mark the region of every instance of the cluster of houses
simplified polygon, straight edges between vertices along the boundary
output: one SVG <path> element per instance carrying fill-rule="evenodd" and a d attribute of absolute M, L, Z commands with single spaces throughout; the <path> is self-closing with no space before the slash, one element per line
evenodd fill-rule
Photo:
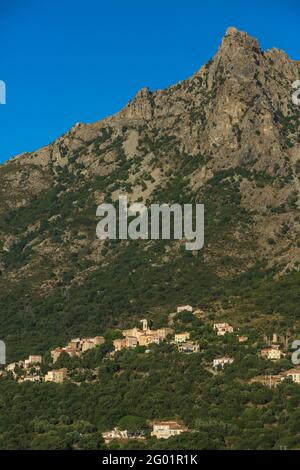
<path fill-rule="evenodd" d="M 79 357 L 85 352 L 91 349 L 104 343 L 105 341 L 104 336 L 95 336 L 97 337 L 86 338 L 80 339 L 82 338 L 76 338 L 71 340 L 65 347 L 57 348 L 51 351 L 51 356 L 54 364 L 57 361 L 62 353 L 66 353 L 71 357 Z"/>
<path fill-rule="evenodd" d="M 20 361 L 8 364 L 5 369 L 5 371 L 11 373 L 14 379 L 21 383 L 22 382 L 40 382 L 44 381 L 46 382 L 63 383 L 69 373 L 67 368 L 54 369 L 49 371 L 44 375 L 41 373 L 42 355 L 30 355 L 29 358 L 24 361 Z M 51 351 L 51 356 L 54 364 L 57 361 L 62 353 L 66 353 L 71 357 L 80 357 L 85 352 L 104 343 L 105 341 L 104 337 L 100 336 L 95 337 L 79 339 L 81 338 L 72 339 L 65 347 L 55 349 Z"/>
<path fill-rule="evenodd" d="M 122 330 L 122 338 L 114 340 L 113 344 L 116 352 L 125 349 L 135 348 L 138 346 L 143 346 L 147 347 L 151 344 L 159 344 L 167 339 L 168 336 L 174 335 L 174 329 L 169 327 L 165 327 L 153 330 L 149 327 L 147 319 L 144 319 L 139 322 L 143 325 L 141 329 L 137 328 Z M 192 353 L 199 352 L 200 348 L 198 344 L 190 341 L 190 333 L 184 331 L 183 333 L 175 334 L 174 340 L 170 340 L 170 343 L 175 344 L 178 348 L 179 352 L 186 353 Z M 188 305 L 177 307 L 177 314 L 185 311 L 192 312 L 193 308 Z"/>
<path fill-rule="evenodd" d="M 173 420 L 167 421 L 155 421 L 151 423 L 152 430 L 150 435 L 159 439 L 167 439 L 173 436 L 177 436 L 185 432 L 189 431 L 187 427 L 179 421 Z M 118 428 L 114 428 L 113 430 L 101 433 L 106 444 L 107 444 L 114 440 L 126 441 L 131 440 L 145 440 L 145 431 L 143 430 L 137 431 L 121 430 Z"/>
<path fill-rule="evenodd" d="M 14 362 L 7 365 L 5 371 L 11 373 L 15 380 L 17 380 L 20 382 L 29 381 L 33 382 L 40 381 L 40 373 L 42 360 L 42 356 L 38 355 L 30 355 L 26 360 L 22 361 Z"/>
<path fill-rule="evenodd" d="M 262 384 L 270 388 L 274 388 L 278 386 L 279 384 L 288 379 L 293 381 L 294 383 L 299 384 L 300 384 L 300 369 L 298 369 L 294 368 L 276 375 L 266 375 L 258 376 L 252 379 L 251 382 L 253 383 L 257 382 Z"/>
<path fill-rule="evenodd" d="M 174 335 L 174 341 L 171 341 L 171 343 L 176 345 L 178 349 L 179 352 L 184 353 L 190 354 L 191 353 L 196 353 L 200 351 L 200 347 L 197 343 L 190 341 L 190 333 L 188 332 L 182 332 L 184 333 L 179 333 Z"/>
<path fill-rule="evenodd" d="M 45 376 L 45 382 L 47 382 L 62 383 L 66 378 L 68 373 L 68 369 L 66 368 L 62 368 L 60 369 L 52 370 L 48 371 L 46 375 Z"/>
<path fill-rule="evenodd" d="M 234 329 L 230 324 L 226 323 L 217 323 L 213 325 L 213 330 L 216 332 L 217 336 L 224 336 L 227 334 L 232 334 L 234 333 Z M 213 368 L 217 370 L 218 369 L 224 369 L 225 366 L 228 365 L 232 364 L 234 361 L 234 359 L 230 357 L 221 357 L 213 360 Z"/>
<path fill-rule="evenodd" d="M 152 344 L 159 344 L 166 341 L 176 347 L 180 353 L 192 354 L 200 351 L 199 344 L 191 340 L 190 332 L 177 332 L 172 328 L 174 315 L 184 312 L 192 313 L 197 316 L 202 316 L 203 312 L 199 310 L 195 311 L 188 305 L 177 307 L 177 312 L 171 314 L 169 326 L 156 329 L 151 329 L 146 319 L 141 320 L 141 328 L 134 328 L 122 330 L 122 338 L 113 340 L 114 351 L 112 355 L 119 351 L 126 349 L 131 349 L 141 346 L 147 347 Z M 27 359 L 9 364 L 1 374 L 10 373 L 17 382 L 51 382 L 59 384 L 64 382 L 68 376 L 68 368 L 51 369 L 46 374 L 42 374 L 42 355 L 30 355 Z M 102 335 L 93 337 L 72 339 L 66 346 L 51 350 L 51 357 L 54 365 L 63 353 L 73 358 L 79 358 L 87 351 L 103 344 L 106 340 Z M 177 420 L 151 422 L 151 435 L 159 439 L 167 439 L 185 432 L 190 432 L 186 426 Z M 251 382 L 259 382 L 270 387 L 275 387 L 284 380 L 289 379 L 300 385 L 300 369 L 295 368 L 277 375 L 261 376 L 254 378 Z M 126 441 L 131 440 L 146 440 L 146 430 L 135 431 L 123 430 L 115 428 L 102 434 L 106 443 L 116 440 Z M 263 359 L 278 361 L 287 355 L 281 350 L 277 335 L 274 334 L 272 340 L 267 342 L 268 346 L 260 350 L 260 355 Z M 234 334 L 233 326 L 225 322 L 212 324 L 213 331 L 220 337 Z M 235 361 L 232 357 L 218 357 L 212 360 L 214 372 L 221 370 Z M 244 335 L 236 335 L 240 344 L 248 341 L 248 337 Z M 146 352 L 151 351 L 146 348 Z"/>
<path fill-rule="evenodd" d="M 252 380 L 261 383 L 272 388 L 278 386 L 282 382 L 287 379 L 291 380 L 295 383 L 300 384 L 300 369 L 293 368 L 277 375 L 259 376 Z M 276 343 L 278 340 L 276 332 L 273 336 L 273 340 L 269 347 L 262 349 L 260 353 L 262 358 L 270 360 L 274 362 L 278 361 L 287 355 L 280 349 L 280 345 Z"/>
<path fill-rule="evenodd" d="M 128 329 L 122 331 L 123 338 L 114 340 L 113 344 L 116 351 L 128 348 L 134 348 L 138 346 L 147 346 L 154 343 L 158 344 L 165 340 L 169 334 L 173 334 L 174 330 L 170 328 L 163 328 L 152 330 L 148 327 L 148 323 L 147 320 L 141 320 L 142 325 L 142 329 L 136 328 Z"/>
<path fill-rule="evenodd" d="M 111 430 L 111 431 L 104 432 L 103 431 L 102 436 L 106 444 L 108 444 L 112 441 L 115 440 L 123 441 L 134 440 L 145 440 L 145 432 L 144 430 L 136 431 L 126 430 L 128 429 L 122 430 L 116 427 Z"/>
<path fill-rule="evenodd" d="M 278 337 L 276 333 L 273 333 L 273 338 L 271 342 L 268 347 L 261 349 L 260 356 L 264 359 L 270 360 L 274 362 L 278 361 L 287 355 L 282 351 L 278 342 Z M 278 383 L 287 378 L 291 378 L 295 383 L 300 383 L 300 369 L 292 369 L 277 376 L 272 376 L 272 381 Z M 218 336 L 225 336 L 225 334 L 232 334 L 234 331 L 233 327 L 227 323 L 220 323 L 218 324 L 214 324 L 213 328 L 216 332 Z M 222 357 L 214 359 L 213 364 L 213 368 L 216 369 L 220 368 L 223 369 L 226 365 L 234 363 L 234 359 L 229 357 Z M 243 335 L 238 335 L 238 341 L 241 343 L 248 341 L 248 337 Z M 266 380 L 269 381 L 269 375 Z M 265 336 L 265 342 L 267 339 Z M 264 381 L 263 377 L 261 381 Z"/>
<path fill-rule="evenodd" d="M 188 428 L 181 423 L 177 421 L 157 421 L 152 423 L 153 428 L 151 433 L 151 437 L 152 435 L 158 439 L 167 439 L 170 437 L 180 435 L 181 433 L 188 432 Z"/>
<path fill-rule="evenodd" d="M 262 357 L 269 360 L 275 361 L 279 360 L 286 355 L 280 350 L 280 345 L 276 344 L 273 344 L 269 347 L 265 348 L 261 350 L 261 357 Z"/>
<path fill-rule="evenodd" d="M 138 346 L 143 346 L 147 348 L 152 344 L 159 344 L 165 341 L 176 346 L 179 352 L 189 354 L 200 352 L 200 345 L 192 340 L 190 332 L 177 332 L 170 326 L 155 329 L 151 329 L 146 319 L 140 320 L 141 328 L 134 327 L 134 328 L 122 330 L 122 337 L 113 341 L 114 350 L 113 354 L 124 349 L 132 349 Z M 14 379 L 20 382 L 39 382 L 43 381 L 47 382 L 62 383 L 68 377 L 68 372 L 67 368 L 52 369 L 43 375 L 41 371 L 42 360 L 42 356 L 38 355 L 30 355 L 26 360 L 12 363 L 6 366 L 5 371 L 11 373 Z M 62 354 L 66 354 L 72 358 L 79 358 L 87 351 L 103 344 L 105 340 L 103 336 L 97 336 L 93 337 L 72 339 L 66 346 L 56 348 L 51 351 L 51 357 L 54 365 Z M 281 349 L 278 340 L 277 334 L 273 334 L 273 338 L 268 347 L 263 348 L 260 352 L 262 358 L 273 361 L 277 361 L 286 356 Z M 300 383 L 300 369 L 292 369 L 276 376 L 259 377 L 258 380 L 269 385 L 271 380 L 272 386 L 288 378 L 292 379 L 296 383 Z M 221 323 L 216 323 L 212 325 L 216 335 L 222 337 L 229 334 L 234 334 L 234 330 L 233 326 L 225 322 Z M 215 371 L 224 369 L 225 366 L 230 365 L 235 361 L 232 357 L 216 357 L 213 361 L 212 367 Z M 188 312 L 201 317 L 204 313 L 200 310 L 194 311 L 192 306 L 187 305 L 177 307 L 175 315 L 184 312 Z M 239 343 L 243 343 L 248 341 L 248 337 L 244 335 L 237 335 Z M 173 320 L 174 314 L 171 315 Z M 149 352 L 148 348 L 145 352 Z"/>

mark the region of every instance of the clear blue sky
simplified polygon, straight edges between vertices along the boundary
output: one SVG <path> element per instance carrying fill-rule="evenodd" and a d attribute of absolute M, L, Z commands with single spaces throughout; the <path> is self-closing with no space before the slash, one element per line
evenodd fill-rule
<path fill-rule="evenodd" d="M 200 0 L 105 0 L 0 0 L 0 79 L 7 83 L 7 105 L 0 105 L 0 162 L 21 152 L 34 150 L 52 141 L 77 122 L 91 122 L 116 112 L 143 86 L 148 86 L 152 89 L 163 88 L 189 76 L 213 56 L 227 27 L 235 26 L 257 37 L 265 50 L 274 46 L 285 50 L 293 59 L 300 59 L 299 41 L 299 0 L 238 0 L 201 2 Z"/>

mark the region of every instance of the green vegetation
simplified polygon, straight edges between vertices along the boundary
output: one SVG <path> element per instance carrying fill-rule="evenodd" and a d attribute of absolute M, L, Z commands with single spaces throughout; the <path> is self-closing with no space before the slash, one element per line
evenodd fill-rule
<path fill-rule="evenodd" d="M 299 416 L 296 410 L 300 405 L 300 386 L 287 381 L 276 388 L 270 389 L 258 383 L 250 383 L 251 379 L 262 374 L 275 374 L 290 367 L 290 362 L 285 360 L 275 363 L 263 360 L 258 355 L 259 345 L 256 334 L 252 333 L 248 344 L 239 344 L 236 337 L 230 336 L 219 339 L 205 323 L 182 313 L 177 317 L 176 328 L 191 331 L 193 339 L 200 338 L 201 352 L 189 355 L 179 354 L 173 346 L 165 343 L 150 346 L 150 352 L 146 355 L 143 349 L 125 350 L 116 354 L 114 358 L 105 358 L 103 349 L 88 352 L 82 359 L 75 359 L 67 365 L 70 369 L 84 366 L 97 368 L 99 378 L 93 383 L 72 384 L 26 383 L 20 385 L 8 378 L 0 381 L 1 396 L 0 449 L 105 449 L 101 433 L 116 426 L 133 431 L 146 429 L 146 441 L 122 443 L 114 442 L 108 447 L 115 449 L 262 449 L 298 448 L 300 444 Z M 190 431 L 162 442 L 150 437 L 150 422 L 159 419 L 181 419 Z M 213 358 L 225 354 L 234 357 L 235 362 L 217 375 L 212 373 L 210 364 Z"/>

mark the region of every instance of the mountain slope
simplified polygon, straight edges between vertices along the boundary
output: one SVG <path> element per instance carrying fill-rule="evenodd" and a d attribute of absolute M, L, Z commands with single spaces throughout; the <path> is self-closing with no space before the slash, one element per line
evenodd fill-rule
<path fill-rule="evenodd" d="M 267 294 L 275 285 L 292 284 L 295 299 L 287 299 L 298 314 L 300 244 L 299 205 L 300 146 L 299 129 L 300 108 L 291 103 L 292 83 L 299 78 L 300 63 L 289 59 L 285 53 L 276 49 L 263 52 L 256 40 L 234 28 L 229 28 L 215 57 L 191 77 L 165 90 L 140 90 L 131 102 L 116 115 L 90 125 L 78 124 L 55 142 L 36 152 L 19 156 L 0 167 L 0 272 L 1 276 L 0 311 L 0 332 L 7 344 L 10 358 L 19 358 L 21 353 L 38 352 L 59 344 L 72 335 L 100 333 L 105 328 L 124 325 L 142 313 L 160 321 L 179 302 L 189 302 L 215 311 L 244 308 L 241 303 L 247 301 L 248 312 L 265 310 Z M 185 252 L 180 242 L 100 242 L 95 236 L 97 204 L 114 200 L 126 192 L 131 201 L 170 203 L 198 202 L 206 204 L 206 248 L 197 255 Z M 278 314 L 288 314 L 287 302 L 276 303 Z"/>

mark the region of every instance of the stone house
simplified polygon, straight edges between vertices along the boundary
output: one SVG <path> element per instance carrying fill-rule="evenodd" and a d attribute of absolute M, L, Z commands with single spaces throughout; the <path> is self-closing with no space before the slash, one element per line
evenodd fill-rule
<path fill-rule="evenodd" d="M 27 375 L 27 376 L 19 378 L 18 381 L 19 383 L 26 382 L 41 382 L 41 376 L 39 375 Z"/>
<path fill-rule="evenodd" d="M 272 345 L 271 347 L 265 348 L 261 350 L 261 357 L 265 358 L 266 359 L 275 361 L 280 360 L 283 355 L 284 355 L 280 349 L 279 345 Z"/>
<path fill-rule="evenodd" d="M 81 353 L 81 351 L 77 349 L 67 347 L 62 350 L 66 353 L 72 358 L 80 357 Z"/>
<path fill-rule="evenodd" d="M 218 323 L 213 325 L 213 329 L 216 331 L 218 336 L 224 336 L 225 334 L 229 334 L 233 333 L 234 330 L 232 326 L 227 323 Z"/>
<path fill-rule="evenodd" d="M 81 350 L 83 353 L 88 350 L 92 349 L 97 346 L 99 346 L 105 343 L 105 340 L 103 336 L 95 336 L 97 337 L 89 338 L 83 338 L 81 341 Z"/>
<path fill-rule="evenodd" d="M 150 344 L 158 344 L 163 341 L 163 337 L 155 333 L 150 333 L 152 334 L 148 334 L 140 335 L 139 338 L 138 342 L 140 346 L 147 346 Z"/>
<path fill-rule="evenodd" d="M 115 339 L 113 342 L 113 344 L 115 351 L 119 351 L 125 348 L 126 348 L 126 339 L 124 338 L 120 339 Z"/>
<path fill-rule="evenodd" d="M 40 355 L 30 355 L 24 362 L 24 366 L 25 368 L 29 368 L 29 367 L 37 364 L 41 364 L 42 362 L 42 356 Z"/>
<path fill-rule="evenodd" d="M 172 335 L 174 333 L 174 329 L 173 329 L 169 327 L 163 327 L 165 328 L 160 328 L 156 330 L 150 330 L 153 334 L 158 336 L 159 337 L 163 340 L 165 340 L 166 339 L 168 335 Z"/>
<path fill-rule="evenodd" d="M 23 367 L 23 362 L 21 361 L 17 362 L 14 362 L 7 365 L 5 369 L 8 372 L 13 372 L 19 367 Z"/>
<path fill-rule="evenodd" d="M 144 334 L 146 330 L 140 330 L 139 328 L 135 327 L 134 328 L 125 330 L 122 330 L 122 333 L 124 337 L 130 336 L 139 339 L 140 336 Z"/>
<path fill-rule="evenodd" d="M 135 348 L 138 344 L 137 338 L 132 336 L 129 336 L 125 338 L 125 347 L 128 348 Z"/>
<path fill-rule="evenodd" d="M 45 382 L 51 382 L 58 383 L 62 383 L 67 376 L 68 370 L 65 368 L 61 368 L 63 369 L 53 370 L 49 371 L 46 375 L 45 378 Z"/>
<path fill-rule="evenodd" d="M 118 428 L 114 428 L 113 430 L 105 432 L 102 433 L 102 436 L 106 444 L 110 443 L 113 440 L 145 440 L 144 431 L 135 431 L 135 432 L 127 430 L 121 430 Z"/>
<path fill-rule="evenodd" d="M 183 343 L 188 342 L 186 341 L 190 339 L 190 333 L 188 332 L 182 332 L 184 333 L 179 333 L 175 334 L 175 343 Z"/>
<path fill-rule="evenodd" d="M 53 350 L 51 350 L 51 356 L 54 364 L 57 361 L 60 356 L 65 350 L 65 348 L 56 348 Z"/>
<path fill-rule="evenodd" d="M 126 336 L 125 338 L 117 339 L 113 341 L 113 344 L 116 351 L 119 351 L 123 349 L 131 349 L 135 348 L 138 344 L 137 338 L 133 336 Z"/>
<path fill-rule="evenodd" d="M 77 339 L 73 339 L 67 344 L 66 349 L 70 350 L 71 351 L 80 351 L 81 349 L 80 344 L 81 346 L 81 339 L 79 338 L 75 338 Z"/>
<path fill-rule="evenodd" d="M 282 380 L 288 378 L 292 379 L 292 381 L 298 384 L 300 384 L 300 369 L 290 369 L 282 374 Z"/>
<path fill-rule="evenodd" d="M 53 360 L 53 363 L 55 363 L 63 352 L 67 353 L 71 357 L 79 357 L 86 351 L 104 343 L 105 341 L 104 337 L 100 336 L 95 336 L 97 337 L 85 338 L 81 339 L 79 338 L 72 339 L 67 345 L 68 346 L 60 348 L 56 348 L 51 351 L 51 356 Z"/>
<path fill-rule="evenodd" d="M 192 342 L 185 342 L 183 343 L 178 343 L 178 350 L 180 353 L 184 353 L 188 354 L 197 353 L 200 351 L 200 347 L 199 344 Z"/>
<path fill-rule="evenodd" d="M 238 336 L 238 342 L 241 343 L 247 342 L 249 338 L 247 336 L 241 335 L 242 336 Z"/>
<path fill-rule="evenodd" d="M 160 421 L 154 422 L 152 423 L 153 429 L 151 433 L 151 437 L 152 435 L 158 439 L 167 439 L 173 436 L 176 436 L 188 431 L 188 428 L 182 424 L 177 421 L 173 420 L 175 421 Z"/>

